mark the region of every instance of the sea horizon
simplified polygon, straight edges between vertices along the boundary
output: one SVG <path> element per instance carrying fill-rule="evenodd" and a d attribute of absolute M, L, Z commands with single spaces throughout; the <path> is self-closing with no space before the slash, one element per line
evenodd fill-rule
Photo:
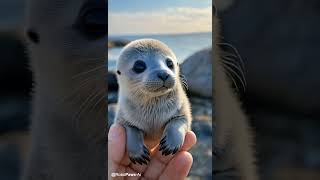
<path fill-rule="evenodd" d="M 109 39 L 114 40 L 118 40 L 113 38 L 123 37 L 140 36 L 178 36 L 193 35 L 208 34 L 212 34 L 212 32 L 207 31 L 205 32 L 189 32 L 173 33 L 154 33 L 138 34 L 131 33 L 125 34 L 113 34 L 109 35 L 108 33 L 108 41 Z"/>
<path fill-rule="evenodd" d="M 115 40 L 132 41 L 137 39 L 146 38 L 150 38 L 159 40 L 167 45 L 172 49 L 176 56 L 179 63 L 181 63 L 188 57 L 196 52 L 206 48 L 212 47 L 212 32 L 196 32 L 194 33 L 187 33 L 175 34 L 177 33 L 167 34 L 161 33 L 161 34 L 137 35 L 114 35 L 108 36 L 108 40 L 115 41 Z M 118 47 L 114 48 L 108 49 L 108 70 L 114 70 L 116 64 L 116 60 L 120 54 L 123 47 Z"/>

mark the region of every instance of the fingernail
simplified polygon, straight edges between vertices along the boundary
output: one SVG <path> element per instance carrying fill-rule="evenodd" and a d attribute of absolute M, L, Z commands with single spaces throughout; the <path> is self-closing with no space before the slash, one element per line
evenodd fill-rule
<path fill-rule="evenodd" d="M 115 141 L 119 139 L 120 133 L 121 133 L 119 129 L 119 125 L 115 124 L 114 124 L 110 127 L 108 137 L 109 142 L 110 141 Z"/>

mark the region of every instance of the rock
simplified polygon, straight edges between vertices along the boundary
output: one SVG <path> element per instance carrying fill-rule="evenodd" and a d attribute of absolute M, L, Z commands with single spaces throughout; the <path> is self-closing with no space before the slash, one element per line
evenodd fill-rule
<path fill-rule="evenodd" d="M 189 174 L 190 176 L 197 177 L 201 179 L 205 179 L 207 178 L 212 179 L 212 139 L 209 137 L 205 139 L 197 142 L 196 145 L 194 145 L 190 151 L 193 157 L 193 164 Z"/>
<path fill-rule="evenodd" d="M 197 52 L 189 57 L 183 62 L 181 66 L 181 70 L 182 74 L 186 77 L 188 83 L 189 89 L 189 91 L 193 94 L 199 95 L 205 97 L 212 97 L 212 91 L 213 87 L 212 78 L 212 60 L 213 62 L 212 54 L 212 50 L 213 49 L 209 48 Z"/>
<path fill-rule="evenodd" d="M 108 41 L 108 48 L 111 48 L 122 47 L 128 44 L 130 41 L 124 40 L 111 40 L 113 41 Z"/>
<path fill-rule="evenodd" d="M 207 98 L 190 97 L 190 101 L 192 106 L 192 113 L 193 117 L 192 128 L 197 137 L 197 143 L 190 151 L 193 157 L 194 162 L 189 174 L 190 178 L 188 179 L 212 179 L 212 140 L 213 136 L 212 127 L 212 117 L 213 113 L 212 100 Z"/>
<path fill-rule="evenodd" d="M 117 103 L 118 97 L 118 92 L 114 91 L 109 91 L 108 94 L 108 104 L 110 104 Z"/>
<path fill-rule="evenodd" d="M 118 105 L 114 104 L 108 104 L 108 131 L 110 127 L 113 123 L 115 118 L 116 112 L 116 106 Z"/>
<path fill-rule="evenodd" d="M 1 180 L 18 180 L 20 175 L 21 166 L 21 162 L 22 163 L 20 158 L 18 146 L 8 143 L 1 143 L 0 146 L 0 174 Z"/>
<path fill-rule="evenodd" d="M 2 101 L 0 101 L 0 134 L 4 134 L 5 133 L 14 131 L 27 130 L 29 129 L 30 121 L 29 116 L 31 109 L 30 102 L 30 98 L 22 97 L 18 97 L 20 96 L 14 97 L 10 96 L 6 98 L 2 97 Z"/>

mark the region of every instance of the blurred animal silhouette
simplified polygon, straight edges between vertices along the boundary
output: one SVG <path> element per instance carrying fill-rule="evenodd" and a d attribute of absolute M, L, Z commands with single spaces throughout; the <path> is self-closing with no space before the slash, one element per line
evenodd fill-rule
<path fill-rule="evenodd" d="M 107 104 L 105 98 L 107 89 L 106 80 L 107 70 L 106 66 L 107 54 L 107 8 L 106 1 L 86 0 L 70 0 L 66 1 L 54 0 L 29 0 L 27 6 L 26 32 L 31 58 L 31 66 L 34 76 L 32 124 L 32 142 L 29 156 L 23 176 L 23 180 L 77 180 L 84 179 L 91 180 L 106 179 L 106 157 L 107 153 L 106 146 L 107 141 L 106 134 L 106 116 Z"/>
<path fill-rule="evenodd" d="M 237 95 L 244 91 L 246 84 L 244 76 L 244 68 L 240 57 L 235 49 L 231 45 L 224 43 L 220 43 L 219 24 L 218 18 L 214 15 L 213 20 L 213 42 L 214 74 L 215 89 L 214 90 L 214 103 L 216 112 L 215 121 L 216 125 L 214 139 L 215 143 L 214 152 L 215 158 L 213 171 L 215 179 L 224 179 L 227 177 L 233 177 L 234 179 L 253 180 L 257 180 L 258 176 L 256 170 L 254 152 L 252 145 L 253 143 L 247 117 L 241 107 L 241 103 Z"/>

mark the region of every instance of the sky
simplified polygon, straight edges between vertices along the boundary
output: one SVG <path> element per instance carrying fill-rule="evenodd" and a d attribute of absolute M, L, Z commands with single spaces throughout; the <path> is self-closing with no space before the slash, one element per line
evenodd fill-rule
<path fill-rule="evenodd" d="M 202 32 L 211 32 L 212 22 L 212 4 L 211 0 L 108 0 L 108 29 L 110 35 L 146 34 L 166 34 L 179 33 Z"/>

